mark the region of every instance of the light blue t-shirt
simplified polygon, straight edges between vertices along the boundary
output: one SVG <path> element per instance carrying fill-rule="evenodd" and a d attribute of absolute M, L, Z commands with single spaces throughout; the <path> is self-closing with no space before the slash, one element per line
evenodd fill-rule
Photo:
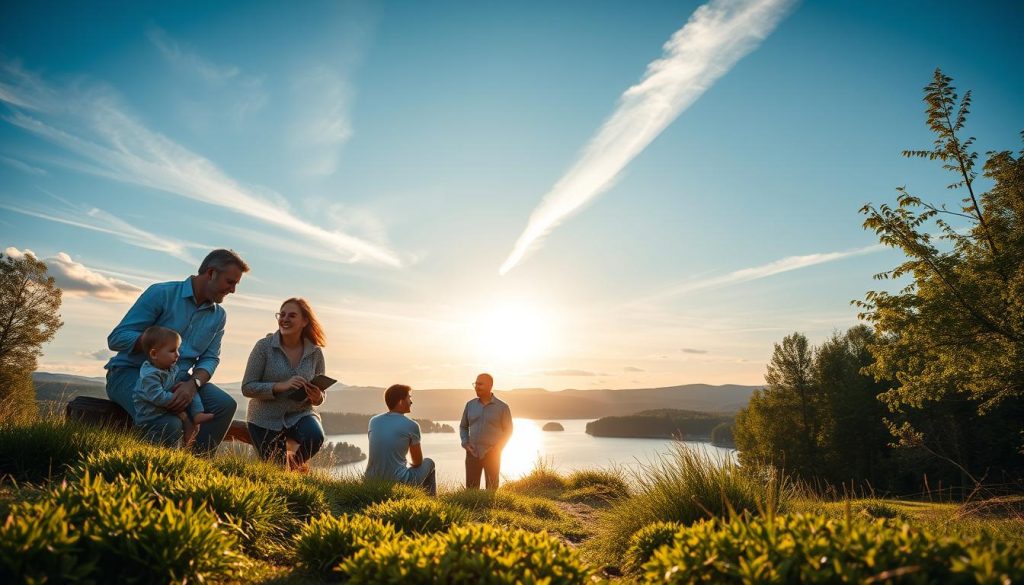
<path fill-rule="evenodd" d="M 368 425 L 369 447 L 368 461 L 365 475 L 366 479 L 382 479 L 416 484 L 420 474 L 420 468 L 410 468 L 407 463 L 407 456 L 410 446 L 421 443 L 421 431 L 418 424 L 401 413 L 388 412 L 371 417 Z"/>

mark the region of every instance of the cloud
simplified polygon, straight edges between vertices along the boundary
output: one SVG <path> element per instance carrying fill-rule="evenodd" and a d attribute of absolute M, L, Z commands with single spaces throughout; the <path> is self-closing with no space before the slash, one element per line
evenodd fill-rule
<path fill-rule="evenodd" d="M 691 354 L 706 354 L 709 352 L 706 350 L 697 349 L 691 348 L 682 348 L 680 351 L 684 353 Z"/>
<path fill-rule="evenodd" d="M 233 65 L 221 66 L 210 61 L 188 48 L 184 48 L 164 31 L 155 26 L 148 31 L 147 36 L 151 42 L 171 65 L 199 76 L 211 83 L 223 83 L 229 80 L 239 77 L 242 73 L 239 67 Z"/>
<path fill-rule="evenodd" d="M 130 301 L 137 297 L 143 289 L 124 281 L 102 275 L 75 261 L 66 252 L 59 252 L 56 256 L 40 260 L 46 264 L 49 275 L 53 277 L 56 283 L 65 293 L 86 295 L 109 301 Z M 40 258 L 35 253 L 28 249 L 22 250 L 9 246 L 4 253 L 14 258 L 21 258 L 28 254 Z"/>
<path fill-rule="evenodd" d="M 0 155 L 0 161 L 13 168 L 31 175 L 38 176 L 43 176 L 49 174 L 45 169 L 38 168 L 16 159 Z"/>
<path fill-rule="evenodd" d="M 826 263 L 885 250 L 884 246 L 877 244 L 845 251 L 812 254 L 788 257 L 757 266 L 738 270 L 724 275 L 687 282 L 670 288 L 647 299 L 652 300 L 675 296 L 701 289 L 735 284 L 759 279 L 820 264 Z"/>
<path fill-rule="evenodd" d="M 622 368 L 623 372 L 645 372 L 646 370 L 637 367 L 631 366 L 627 366 Z"/>
<path fill-rule="evenodd" d="M 506 274 L 540 244 L 542 239 L 569 217 L 611 186 L 619 173 L 671 123 L 744 56 L 753 50 L 770 34 L 792 4 L 792 0 L 712 0 L 695 11 L 686 24 L 665 43 L 663 57 L 650 63 L 642 80 L 622 93 L 618 107 L 588 144 L 574 166 L 554 185 L 531 215 L 528 224 L 499 270 L 499 274 Z"/>
<path fill-rule="evenodd" d="M 335 173 L 339 161 L 341 148 L 352 135 L 350 112 L 353 99 L 351 88 L 335 70 L 319 65 L 309 70 L 294 80 L 292 91 L 295 103 L 299 104 L 298 115 L 290 133 L 291 145 L 300 164 L 299 171 L 303 174 L 315 176 L 327 176 Z"/>
<path fill-rule="evenodd" d="M 107 361 L 117 353 L 104 348 L 89 352 L 77 352 L 77 356 L 99 361 Z"/>
<path fill-rule="evenodd" d="M 113 180 L 155 189 L 233 211 L 299 237 L 310 245 L 327 248 L 336 254 L 335 261 L 346 263 L 364 262 L 398 267 L 404 264 L 398 255 L 387 247 L 337 230 L 329 230 L 301 219 L 292 212 L 281 195 L 273 191 L 243 185 L 226 175 L 212 162 L 146 127 L 124 111 L 110 91 L 94 90 L 81 95 L 68 93 L 65 98 L 71 105 L 72 121 L 87 127 L 92 136 L 84 137 L 61 126 L 60 118 L 51 123 L 29 115 L 18 109 L 4 120 L 64 148 L 92 163 L 72 168 Z M 26 95 L 18 94 L 11 98 L 0 95 L 9 105 L 16 106 L 27 101 Z"/>
<path fill-rule="evenodd" d="M 577 369 L 555 369 L 553 370 L 544 370 L 539 373 L 548 376 L 581 376 L 585 377 L 602 376 L 606 374 Z"/>
<path fill-rule="evenodd" d="M 234 116 L 239 120 L 247 114 L 257 111 L 267 104 L 269 98 L 263 88 L 263 78 L 246 73 L 238 66 L 217 64 L 199 54 L 191 48 L 176 41 L 160 28 L 154 27 L 147 32 L 147 36 L 152 44 L 156 47 L 163 58 L 174 68 L 188 75 L 198 77 L 211 86 L 219 88 L 229 86 L 236 88 L 242 92 L 233 108 Z"/>
<path fill-rule="evenodd" d="M 186 250 L 190 248 L 213 249 L 210 245 L 176 241 L 165 238 L 153 233 L 147 232 L 99 208 L 74 204 L 59 197 L 51 195 L 63 204 L 62 208 L 29 207 L 0 203 L 0 208 L 37 218 L 111 235 L 130 245 L 146 249 L 162 252 L 193 265 L 198 265 L 198 261 Z"/>

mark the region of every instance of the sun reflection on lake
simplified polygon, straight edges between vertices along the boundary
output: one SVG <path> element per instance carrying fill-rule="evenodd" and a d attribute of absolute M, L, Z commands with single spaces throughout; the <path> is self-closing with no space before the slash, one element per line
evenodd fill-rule
<path fill-rule="evenodd" d="M 541 428 L 535 420 L 514 418 L 513 423 L 514 428 L 512 436 L 502 453 L 501 472 L 502 476 L 513 478 L 518 478 L 528 473 L 532 470 L 539 458 L 543 456 L 542 449 L 543 445 Z"/>

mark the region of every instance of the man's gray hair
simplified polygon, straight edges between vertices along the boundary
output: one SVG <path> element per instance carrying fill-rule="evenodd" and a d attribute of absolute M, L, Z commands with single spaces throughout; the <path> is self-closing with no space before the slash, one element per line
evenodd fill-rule
<path fill-rule="evenodd" d="M 229 249 L 216 249 L 211 252 L 205 257 L 200 266 L 198 272 L 200 275 L 211 269 L 217 270 L 219 272 L 224 270 L 231 265 L 235 265 L 244 273 L 249 271 L 249 266 L 237 253 Z"/>

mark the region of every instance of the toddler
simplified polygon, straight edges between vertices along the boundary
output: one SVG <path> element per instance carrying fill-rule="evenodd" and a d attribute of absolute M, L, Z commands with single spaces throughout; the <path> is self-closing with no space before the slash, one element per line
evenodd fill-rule
<path fill-rule="evenodd" d="M 135 424 L 146 424 L 168 413 L 166 406 L 174 396 L 171 390 L 176 383 L 178 374 L 177 364 L 181 339 L 177 332 L 169 328 L 158 326 L 150 326 L 142 334 L 140 340 L 141 348 L 148 358 L 141 366 L 139 380 L 134 391 L 133 398 L 136 410 Z M 191 446 L 199 429 L 199 425 L 214 418 L 214 414 L 205 412 L 202 402 L 197 392 L 187 410 L 176 415 L 181 419 L 183 430 L 183 446 Z"/>

